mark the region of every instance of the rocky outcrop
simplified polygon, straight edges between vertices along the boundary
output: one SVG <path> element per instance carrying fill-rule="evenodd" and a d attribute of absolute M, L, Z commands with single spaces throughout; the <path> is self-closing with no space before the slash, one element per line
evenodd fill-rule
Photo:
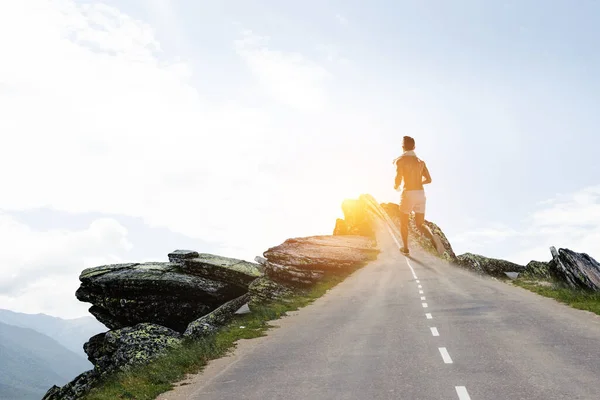
<path fill-rule="evenodd" d="M 197 339 L 215 332 L 229 321 L 236 311 L 249 301 L 251 295 L 245 294 L 224 304 L 212 312 L 189 324 L 183 336 L 190 339 Z"/>
<path fill-rule="evenodd" d="M 94 365 L 96 370 L 104 374 L 119 370 L 126 370 L 136 365 L 146 364 L 153 359 L 176 347 L 181 344 L 181 334 L 168 328 L 150 323 L 143 323 L 130 327 L 111 331 L 94 336 L 84 345 L 84 350 L 88 356 L 89 361 Z"/>
<path fill-rule="evenodd" d="M 344 215 L 344 219 L 337 219 L 333 235 L 353 235 L 374 238 L 375 234 L 370 216 L 366 211 L 366 207 L 363 199 L 360 198 L 357 200 L 348 199 L 343 201 L 342 206 L 342 210 Z"/>
<path fill-rule="evenodd" d="M 288 239 L 281 245 L 269 249 L 263 254 L 266 260 L 264 268 L 266 276 L 274 281 L 288 285 L 301 286 L 311 285 L 320 280 L 328 273 L 346 271 L 359 267 L 376 258 L 378 251 L 373 240 L 363 236 L 316 236 L 312 237 Z"/>
<path fill-rule="evenodd" d="M 553 278 L 553 274 L 551 268 L 551 263 L 532 260 L 526 265 L 524 270 L 521 276 L 523 278 L 533 278 L 540 279 L 549 280 Z"/>
<path fill-rule="evenodd" d="M 280 283 L 274 281 L 265 276 L 260 278 L 259 278 L 252 282 L 249 287 L 249 296 L 250 294 L 249 306 L 251 310 L 262 305 L 277 301 L 284 301 L 292 296 L 294 292 L 291 288 Z"/>
<path fill-rule="evenodd" d="M 80 276 L 81 285 L 75 296 L 81 301 L 92 303 L 90 311 L 97 319 L 111 329 L 118 329 L 148 321 L 183 333 L 189 323 L 212 311 L 224 303 L 238 297 L 247 292 L 248 284 L 262 274 L 247 265 L 240 265 L 239 261 L 206 255 L 203 257 L 177 259 L 172 257 L 175 262 L 163 263 L 122 264 L 102 266 L 84 270 Z"/>
<path fill-rule="evenodd" d="M 155 324 L 143 323 L 135 326 L 111 331 L 93 336 L 83 347 L 90 361 L 94 365 L 94 369 L 81 374 L 72 381 L 62 387 L 54 386 L 44 395 L 43 400 L 74 400 L 79 399 L 86 395 L 96 383 L 106 375 L 116 371 L 125 371 L 137 365 L 142 365 L 162 355 L 167 351 L 180 345 L 182 341 L 181 334 L 170 329 Z"/>
<path fill-rule="evenodd" d="M 457 263 L 461 266 L 472 271 L 497 277 L 505 278 L 507 272 L 517 272 L 519 273 L 525 270 L 525 267 L 511 262 L 499 259 L 490 258 L 470 253 L 466 253 L 457 257 Z"/>
<path fill-rule="evenodd" d="M 424 223 L 439 240 L 443 249 L 437 250 L 435 242 L 434 244 L 420 232 L 416 226 L 414 214 L 409 215 L 409 237 L 416 241 L 423 248 L 434 254 L 440 254 L 449 261 L 457 262 L 457 258 L 448 239 L 439 226 L 432 222 L 425 220 Z M 399 230 L 400 224 L 400 217 L 401 215 L 399 205 L 394 203 L 382 203 L 381 206 Z"/>
<path fill-rule="evenodd" d="M 594 291 L 600 291 L 600 264 L 593 258 L 585 253 L 578 253 L 568 249 L 559 249 L 558 251 L 553 247 L 550 248 L 553 259 L 550 264 L 550 268 L 558 278 L 572 288 L 579 289 L 584 289 Z"/>
<path fill-rule="evenodd" d="M 182 257 L 182 251 L 169 253 L 169 260 L 180 264 L 183 272 L 189 274 L 232 284 L 247 288 L 248 285 L 255 279 L 262 276 L 261 267 L 257 264 L 238 259 L 230 258 L 209 254 L 199 254 L 195 252 L 191 252 Z"/>
<path fill-rule="evenodd" d="M 267 261 L 266 272 L 269 276 L 268 263 L 274 263 L 287 266 L 291 266 L 301 270 L 311 270 L 322 271 L 347 269 L 372 260 L 379 252 L 374 242 L 368 238 L 360 236 L 315 236 L 311 237 L 288 239 L 283 244 L 270 248 L 263 254 Z"/>
<path fill-rule="evenodd" d="M 79 375 L 72 381 L 62 387 L 54 386 L 47 391 L 42 400 L 76 400 L 81 398 L 90 391 L 93 386 L 99 381 L 100 375 L 94 370 L 90 370 Z"/>

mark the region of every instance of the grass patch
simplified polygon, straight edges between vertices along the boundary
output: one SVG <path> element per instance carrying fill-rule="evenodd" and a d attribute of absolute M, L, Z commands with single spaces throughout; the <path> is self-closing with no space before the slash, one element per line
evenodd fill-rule
<path fill-rule="evenodd" d="M 160 394 L 173 388 L 173 383 L 180 381 L 188 374 L 198 373 L 210 360 L 222 357 L 233 349 L 237 340 L 254 338 L 265 335 L 266 330 L 270 327 L 268 321 L 280 318 L 288 312 L 296 310 L 309 304 L 324 294 L 328 290 L 342 281 L 348 274 L 330 276 L 310 289 L 298 294 L 284 303 L 275 303 L 263 306 L 248 314 L 235 316 L 231 322 L 218 332 L 200 340 L 184 342 L 182 346 L 157 359 L 151 363 L 127 372 L 119 372 L 107 378 L 83 398 L 89 400 L 103 400 L 126 399 L 147 400 L 154 399 Z"/>
<path fill-rule="evenodd" d="M 576 290 L 562 286 L 556 283 L 548 282 L 541 282 L 529 280 L 522 280 L 518 279 L 512 282 L 514 284 L 543 296 L 553 298 L 574 308 L 593 312 L 600 315 L 600 293 L 580 290 Z"/>

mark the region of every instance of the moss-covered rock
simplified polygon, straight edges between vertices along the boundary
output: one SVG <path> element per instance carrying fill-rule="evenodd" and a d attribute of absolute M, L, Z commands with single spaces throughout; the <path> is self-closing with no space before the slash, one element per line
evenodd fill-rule
<path fill-rule="evenodd" d="M 165 327 L 149 323 L 142 323 L 131 327 L 111 331 L 94 336 L 84 345 L 84 350 L 88 356 L 89 361 L 94 365 L 96 370 L 103 374 L 119 370 L 126 370 L 136 365 L 142 365 L 163 354 L 168 350 L 180 346 L 183 337 L 177 332 Z"/>
<path fill-rule="evenodd" d="M 210 312 L 226 302 L 247 292 L 247 287 L 187 273 L 179 263 L 155 263 L 129 264 L 102 266 L 84 270 L 80 276 L 81 284 L 75 295 L 81 301 L 92 303 L 91 313 L 101 322 L 111 329 L 117 329 L 145 322 L 149 322 L 168 327 L 182 333 L 189 323 Z"/>
<path fill-rule="evenodd" d="M 520 277 L 530 279 L 536 279 L 549 280 L 553 278 L 553 275 L 551 269 L 551 263 L 532 260 L 526 266 Z"/>
<path fill-rule="evenodd" d="M 84 344 L 84 349 L 90 361 L 94 365 L 94 369 L 81 374 L 72 381 L 62 387 L 53 386 L 46 394 L 42 400 L 75 400 L 80 399 L 86 395 L 98 381 L 108 374 L 117 371 L 125 371 L 135 366 L 146 364 L 169 350 L 181 345 L 182 339 L 180 334 L 172 330 L 162 326 L 144 323 L 135 326 L 107 332 L 93 336 L 89 341 Z"/>
<path fill-rule="evenodd" d="M 255 307 L 276 301 L 285 301 L 285 299 L 291 297 L 294 293 L 292 289 L 284 285 L 271 280 L 265 276 L 253 281 L 249 286 L 249 296 L 250 294 L 249 306 L 251 310 Z"/>
<path fill-rule="evenodd" d="M 178 260 L 182 267 L 182 271 L 191 275 L 203 277 L 233 284 L 246 288 L 254 280 L 262 276 L 261 268 L 258 264 L 252 263 L 247 261 L 210 254 L 203 253 L 195 257 L 186 258 Z"/>
<path fill-rule="evenodd" d="M 190 323 L 183 335 L 186 338 L 197 339 L 215 332 L 218 328 L 224 325 L 229 321 L 236 311 L 249 301 L 251 295 L 245 294 L 237 298 L 229 301 L 210 313 Z"/>
<path fill-rule="evenodd" d="M 475 254 L 470 253 L 466 253 L 457 257 L 459 265 L 467 269 L 480 273 L 502 278 L 506 277 L 505 272 L 520 272 L 524 271 L 525 267 L 505 260 L 490 258 Z"/>
<path fill-rule="evenodd" d="M 100 374 L 95 370 L 91 370 L 83 373 L 67 384 L 62 387 L 52 386 L 41 400 L 75 400 L 80 399 L 91 390 L 93 386 L 97 383 L 100 378 Z"/>

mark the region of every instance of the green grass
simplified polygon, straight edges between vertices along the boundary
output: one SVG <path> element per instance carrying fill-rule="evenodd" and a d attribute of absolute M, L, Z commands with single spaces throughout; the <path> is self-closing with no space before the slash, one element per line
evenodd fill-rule
<path fill-rule="evenodd" d="M 265 335 L 266 330 L 270 328 L 268 321 L 280 318 L 287 312 L 296 310 L 309 304 L 343 280 L 347 275 L 342 276 L 331 276 L 316 285 L 309 290 L 299 294 L 284 303 L 274 303 L 254 309 L 252 313 L 243 315 L 236 315 L 230 323 L 218 332 L 201 340 L 185 342 L 182 346 L 149 364 L 126 372 L 121 372 L 110 376 L 88 394 L 84 399 L 93 400 L 134 399 L 140 400 L 153 399 L 160 394 L 173 388 L 173 383 L 180 381 L 188 374 L 197 373 L 211 360 L 224 356 L 235 347 L 235 342 L 240 339 L 250 339 Z"/>
<path fill-rule="evenodd" d="M 572 289 L 564 287 L 556 283 L 546 282 L 541 283 L 535 281 L 518 279 L 512 282 L 516 285 L 546 297 L 553 298 L 574 308 L 593 312 L 600 315 L 600 293 Z"/>

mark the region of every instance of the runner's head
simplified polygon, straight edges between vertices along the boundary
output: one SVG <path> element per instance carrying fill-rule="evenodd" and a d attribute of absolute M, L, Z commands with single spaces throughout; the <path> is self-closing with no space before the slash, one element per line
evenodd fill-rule
<path fill-rule="evenodd" d="M 412 137 L 408 136 L 404 136 L 403 139 L 403 144 L 402 146 L 404 151 L 410 151 L 415 149 L 415 141 Z"/>

